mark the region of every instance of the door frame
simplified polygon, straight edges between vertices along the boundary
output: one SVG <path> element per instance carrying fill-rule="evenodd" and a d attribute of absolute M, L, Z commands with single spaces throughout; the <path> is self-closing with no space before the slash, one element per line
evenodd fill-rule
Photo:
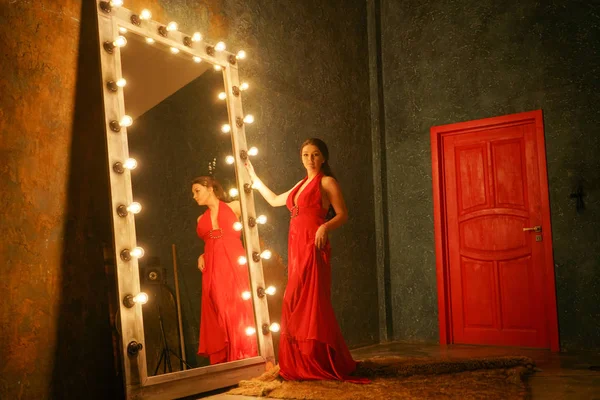
<path fill-rule="evenodd" d="M 560 351 L 557 310 L 555 276 L 552 241 L 551 220 L 548 185 L 545 143 L 542 110 L 525 112 L 477 120 L 430 127 L 432 162 L 432 171 L 434 218 L 434 228 L 438 301 L 439 344 L 445 345 L 454 343 L 451 308 L 447 234 L 446 205 L 444 188 L 445 178 L 443 174 L 443 137 L 472 130 L 475 131 L 493 127 L 501 127 L 505 125 L 513 125 L 519 122 L 535 122 L 538 170 L 540 178 L 541 211 L 544 230 L 544 256 L 545 264 L 543 268 L 544 277 L 543 282 L 544 296 L 547 302 L 545 309 L 545 316 L 550 342 L 550 349 L 555 352 Z"/>

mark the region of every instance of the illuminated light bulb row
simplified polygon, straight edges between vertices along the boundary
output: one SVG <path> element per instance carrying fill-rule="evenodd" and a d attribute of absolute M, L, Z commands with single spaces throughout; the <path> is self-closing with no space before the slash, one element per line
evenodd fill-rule
<path fill-rule="evenodd" d="M 254 115 L 248 114 L 243 119 L 244 123 L 250 124 L 254 122 L 255 120 L 253 116 Z M 231 132 L 231 125 L 227 124 L 223 124 L 221 127 L 221 131 L 224 133 L 228 133 Z"/>
<path fill-rule="evenodd" d="M 272 285 L 263 290 L 264 293 L 271 296 L 275 294 L 276 293 L 276 289 L 274 285 L 273 287 Z M 250 291 L 246 291 L 242 292 L 241 296 L 243 300 L 249 300 L 252 296 L 252 295 Z"/>
<path fill-rule="evenodd" d="M 263 334 L 266 334 L 265 335 L 270 332 L 268 331 L 275 333 L 280 331 L 280 325 L 277 323 L 273 323 L 269 325 L 267 324 L 266 323 L 263 327 Z M 246 335 L 251 336 L 255 334 L 256 334 L 256 329 L 253 327 L 247 327 L 245 330 Z"/>
<path fill-rule="evenodd" d="M 264 250 L 263 252 L 258 255 L 258 253 L 254 253 L 256 254 L 261 258 L 267 260 L 271 258 L 272 256 L 272 252 L 269 250 Z M 247 259 L 245 256 L 240 256 L 237 261 L 239 265 L 246 265 L 248 260 Z M 254 261 L 258 262 L 258 259 Z"/>
<path fill-rule="evenodd" d="M 255 219 L 256 223 L 263 225 L 266 224 L 267 220 L 267 217 L 264 215 L 260 215 Z M 243 227 L 243 225 L 241 222 L 237 221 L 233 224 L 233 229 L 236 231 L 241 231 Z"/>

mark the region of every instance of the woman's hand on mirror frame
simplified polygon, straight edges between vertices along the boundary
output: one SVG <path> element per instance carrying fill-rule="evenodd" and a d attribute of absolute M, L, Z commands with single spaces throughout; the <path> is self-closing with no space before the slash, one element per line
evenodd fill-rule
<path fill-rule="evenodd" d="M 199 256 L 198 261 L 198 269 L 202 272 L 204 271 L 205 267 L 204 254 L 203 254 Z"/>

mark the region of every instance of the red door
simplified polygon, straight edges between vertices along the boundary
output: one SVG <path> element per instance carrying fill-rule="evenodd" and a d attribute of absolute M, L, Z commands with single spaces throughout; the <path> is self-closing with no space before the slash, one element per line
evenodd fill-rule
<path fill-rule="evenodd" d="M 540 111 L 432 128 L 432 139 L 435 134 L 437 150 L 434 156 L 434 172 L 437 164 L 438 202 L 435 213 L 440 214 L 436 234 L 441 232 L 444 288 L 446 327 L 444 331 L 452 343 L 520 346 L 547 348 L 558 347 L 554 282 L 545 157 L 543 143 L 543 131 Z"/>

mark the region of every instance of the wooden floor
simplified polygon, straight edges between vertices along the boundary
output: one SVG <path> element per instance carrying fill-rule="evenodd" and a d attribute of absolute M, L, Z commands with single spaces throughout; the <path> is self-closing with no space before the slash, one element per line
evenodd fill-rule
<path fill-rule="evenodd" d="M 557 400 L 569 399 L 580 400 L 600 400 L 600 352 L 581 352 L 555 353 L 545 350 L 503 347 L 454 345 L 445 347 L 427 344 L 401 343 L 395 343 L 381 344 L 352 350 L 353 357 L 358 360 L 376 356 L 387 356 L 430 357 L 434 358 L 443 356 L 462 357 L 468 358 L 473 357 L 521 355 L 534 359 L 539 370 L 535 375 L 529 378 L 533 400 L 544 400 L 548 399 Z M 233 396 L 224 394 L 222 390 L 220 394 L 215 392 L 196 397 L 211 400 L 250 400 L 259 398 L 250 396 Z"/>

